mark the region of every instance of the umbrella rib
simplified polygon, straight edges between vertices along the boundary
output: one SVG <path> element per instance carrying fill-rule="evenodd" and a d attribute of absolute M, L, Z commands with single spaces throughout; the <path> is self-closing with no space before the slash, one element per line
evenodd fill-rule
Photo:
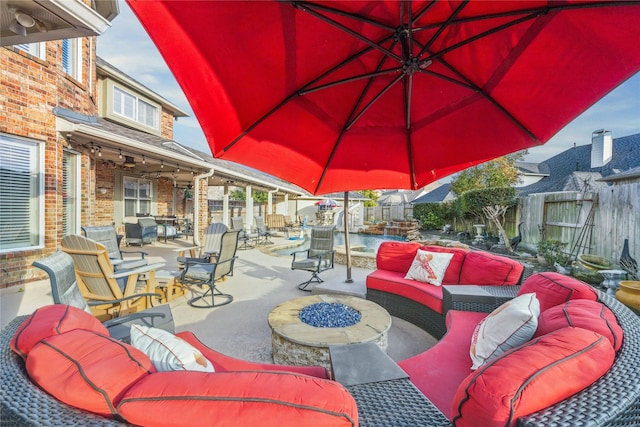
<path fill-rule="evenodd" d="M 348 123 L 347 122 L 346 130 L 349 130 L 362 115 L 385 93 L 395 84 L 403 78 L 405 74 L 402 74 L 394 79 L 381 90 L 372 100 L 368 102 L 358 114 Z"/>
<path fill-rule="evenodd" d="M 368 78 L 372 78 L 394 73 L 400 72 L 403 70 L 398 67 L 395 68 L 382 70 L 370 73 L 358 75 L 328 83 L 323 85 L 317 86 L 307 89 L 303 89 L 297 92 L 299 95 L 303 96 L 317 91 L 336 86 L 341 84 L 348 83 Z"/>
<path fill-rule="evenodd" d="M 408 163 L 410 171 L 411 186 L 413 188 L 417 187 L 417 183 L 415 174 L 415 170 L 412 153 L 411 127 L 410 116 L 413 74 L 407 75 L 408 79 L 403 79 L 404 96 L 405 106 L 406 133 L 407 143 L 407 151 Z"/>
<path fill-rule="evenodd" d="M 312 9 L 305 7 L 305 5 L 297 3 L 293 3 L 294 7 L 315 17 L 341 30 L 355 38 L 378 50 L 384 54 L 400 62 L 402 61 L 402 58 L 373 41 L 350 29 L 328 17 L 321 14 Z"/>
<path fill-rule="evenodd" d="M 317 193 L 328 171 L 328 167 L 332 160 L 345 132 L 348 130 L 346 124 L 342 129 L 336 141 L 328 158 L 322 173 L 318 181 L 318 183 L 314 192 Z M 350 123 L 350 119 L 353 118 L 354 113 L 357 111 L 358 107 L 371 86 L 373 82 L 373 78 L 371 78 L 364 88 L 354 105 L 349 115 L 349 118 L 346 123 Z M 388 58 L 389 57 L 383 56 L 380 61 L 376 68 L 378 70 L 382 67 Z M 392 50 L 398 42 L 396 38 L 391 46 Z"/>
<path fill-rule="evenodd" d="M 425 51 L 429 49 L 429 48 L 438 38 L 443 31 L 454 21 L 456 16 L 467 6 L 469 0 L 466 0 L 460 4 L 456 9 L 449 17 L 439 28 L 436 32 L 430 39 L 423 47 L 417 56 L 419 59 L 423 55 Z"/>
<path fill-rule="evenodd" d="M 618 1 L 600 1 L 558 5 L 547 5 L 540 7 L 527 8 L 509 11 L 473 16 L 456 19 L 450 24 L 459 24 L 482 20 L 498 18 L 533 13 L 541 11 L 545 13 L 552 11 L 604 7 L 615 7 L 622 6 L 637 5 L 637 0 L 622 0 Z M 442 26 L 445 22 L 437 22 L 416 28 L 415 27 L 414 32 L 424 31 Z"/>
<path fill-rule="evenodd" d="M 368 46 L 330 69 L 303 86 L 302 88 L 297 90 L 285 98 L 279 103 L 249 126 L 235 138 L 224 147 L 223 151 L 227 151 L 240 140 L 261 123 L 268 118 L 284 105 L 296 96 L 299 96 L 299 92 L 319 81 L 342 67 L 350 62 L 372 50 L 372 46 Z M 382 44 L 392 38 L 392 36 L 387 36 L 380 41 Z"/>
<path fill-rule="evenodd" d="M 310 2 L 291 2 L 294 6 L 300 9 L 301 7 L 306 8 L 310 8 L 315 10 L 319 10 L 354 19 L 355 20 L 367 23 L 373 26 L 385 29 L 392 32 L 395 31 L 395 28 L 378 21 L 373 20 L 361 15 L 357 14 L 349 13 L 342 10 L 333 8 Z"/>

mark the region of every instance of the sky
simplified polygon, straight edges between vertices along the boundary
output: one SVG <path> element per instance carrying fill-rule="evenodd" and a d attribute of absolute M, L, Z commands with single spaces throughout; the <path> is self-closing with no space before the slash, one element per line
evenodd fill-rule
<path fill-rule="evenodd" d="M 174 139 L 181 144 L 206 152 L 210 152 L 205 138 L 185 96 L 153 43 L 126 3 L 119 0 L 120 14 L 113 20 L 111 28 L 97 39 L 97 54 L 103 59 L 181 108 L 191 116 L 177 120 L 174 127 Z M 540 162 L 576 145 L 590 144 L 592 132 L 599 129 L 610 130 L 614 138 L 640 133 L 640 72 L 619 86 L 564 128 L 544 145 L 530 149 L 524 160 L 531 162 Z M 602 63 L 603 67 L 616 65 Z"/>

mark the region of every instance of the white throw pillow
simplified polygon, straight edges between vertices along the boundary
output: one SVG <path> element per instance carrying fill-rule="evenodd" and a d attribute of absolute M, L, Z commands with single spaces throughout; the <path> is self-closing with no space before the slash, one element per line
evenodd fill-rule
<path fill-rule="evenodd" d="M 476 327 L 471 340 L 470 355 L 473 363 L 472 369 L 476 369 L 489 360 L 498 356 L 511 348 L 524 344 L 532 338 L 537 328 L 540 311 L 540 305 L 535 293 L 528 293 L 519 296 L 505 303 L 496 309 L 479 323 Z"/>
<path fill-rule="evenodd" d="M 440 286 L 444 277 L 447 268 L 453 256 L 453 253 L 447 253 L 431 252 L 419 249 L 418 249 L 415 257 L 408 272 L 405 276 L 405 279 L 414 280 Z"/>
<path fill-rule="evenodd" d="M 156 328 L 139 325 L 131 325 L 131 345 L 145 353 L 150 359 L 158 372 L 175 371 L 180 370 L 210 372 L 214 372 L 214 368 L 211 362 L 204 357 L 201 352 L 182 339 L 164 330 Z"/>

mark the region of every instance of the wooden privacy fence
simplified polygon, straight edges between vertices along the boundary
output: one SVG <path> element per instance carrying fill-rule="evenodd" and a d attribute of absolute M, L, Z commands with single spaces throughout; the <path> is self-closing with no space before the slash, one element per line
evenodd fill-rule
<path fill-rule="evenodd" d="M 566 244 L 565 250 L 575 256 L 582 253 L 592 253 L 616 261 L 620 256 L 625 238 L 629 239 L 630 251 L 633 257 L 640 260 L 640 183 L 633 182 L 609 186 L 584 195 L 578 192 L 566 192 L 537 194 L 519 199 L 519 221 L 524 223 L 523 243 L 534 246 L 543 239 L 548 240 L 558 240 Z"/>

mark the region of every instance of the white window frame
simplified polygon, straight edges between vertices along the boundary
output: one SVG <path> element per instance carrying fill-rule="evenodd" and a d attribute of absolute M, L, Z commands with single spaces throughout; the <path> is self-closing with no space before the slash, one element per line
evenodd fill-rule
<path fill-rule="evenodd" d="M 119 116 L 135 122 L 141 125 L 155 130 L 159 130 L 160 116 L 161 109 L 157 105 L 137 96 L 133 93 L 123 88 L 113 84 L 112 92 L 113 106 L 113 113 Z M 145 122 L 141 116 L 143 115 L 140 106 L 144 105 L 154 109 L 155 114 L 151 115 L 153 123 L 151 124 Z M 124 101 L 128 98 L 133 100 L 133 110 L 131 116 L 126 113 Z M 118 92 L 123 93 L 120 97 L 121 101 L 120 103 L 116 102 Z"/>
<path fill-rule="evenodd" d="M 46 60 L 46 46 L 45 42 L 38 42 L 34 43 L 16 45 L 17 48 L 29 54 L 42 60 Z"/>
<path fill-rule="evenodd" d="M 77 81 L 82 82 L 82 38 L 77 38 L 73 39 L 62 39 L 62 49 L 64 53 L 65 45 L 68 45 L 69 53 L 68 63 L 66 63 L 63 52 L 62 63 L 62 67 L 65 73 Z"/>
<path fill-rule="evenodd" d="M 135 217 L 136 213 L 146 213 L 151 214 L 151 211 L 153 199 L 153 185 L 152 180 L 128 176 L 124 176 L 122 184 L 123 186 L 122 192 L 123 202 L 123 213 L 124 217 Z M 148 197 L 140 197 L 140 191 L 141 183 L 147 184 L 149 189 Z M 127 183 L 135 184 L 135 195 L 131 196 L 127 196 Z M 127 201 L 135 201 L 135 206 L 134 211 L 130 214 L 127 213 Z M 141 201 L 148 202 L 149 207 L 149 211 L 141 211 L 140 204 Z"/>
<path fill-rule="evenodd" d="M 0 253 L 5 253 L 40 249 L 44 247 L 44 176 L 43 168 L 44 144 L 38 141 L 6 134 L 0 133 L 0 170 L 9 172 L 0 173 L 0 230 Z M 13 180 L 16 174 L 25 172 L 29 175 L 27 183 L 23 178 L 21 183 Z M 28 187 L 26 193 L 19 184 L 24 184 Z M 11 215 L 12 206 L 16 206 L 13 219 Z M 22 157 L 22 164 L 17 160 L 17 155 Z M 13 194 L 9 194 L 10 190 L 15 190 Z M 9 195 L 13 200 L 9 201 Z"/>
<path fill-rule="evenodd" d="M 74 151 L 65 149 L 62 155 L 67 156 L 67 166 L 69 170 L 65 177 L 63 184 L 63 192 L 69 191 L 73 194 L 63 194 L 63 203 L 62 210 L 68 209 L 68 212 L 63 212 L 63 232 L 66 225 L 64 222 L 66 220 L 70 222 L 68 234 L 80 234 L 81 210 L 81 196 L 80 187 L 81 177 L 80 154 Z M 64 199 L 67 198 L 72 203 L 67 203 Z"/>

